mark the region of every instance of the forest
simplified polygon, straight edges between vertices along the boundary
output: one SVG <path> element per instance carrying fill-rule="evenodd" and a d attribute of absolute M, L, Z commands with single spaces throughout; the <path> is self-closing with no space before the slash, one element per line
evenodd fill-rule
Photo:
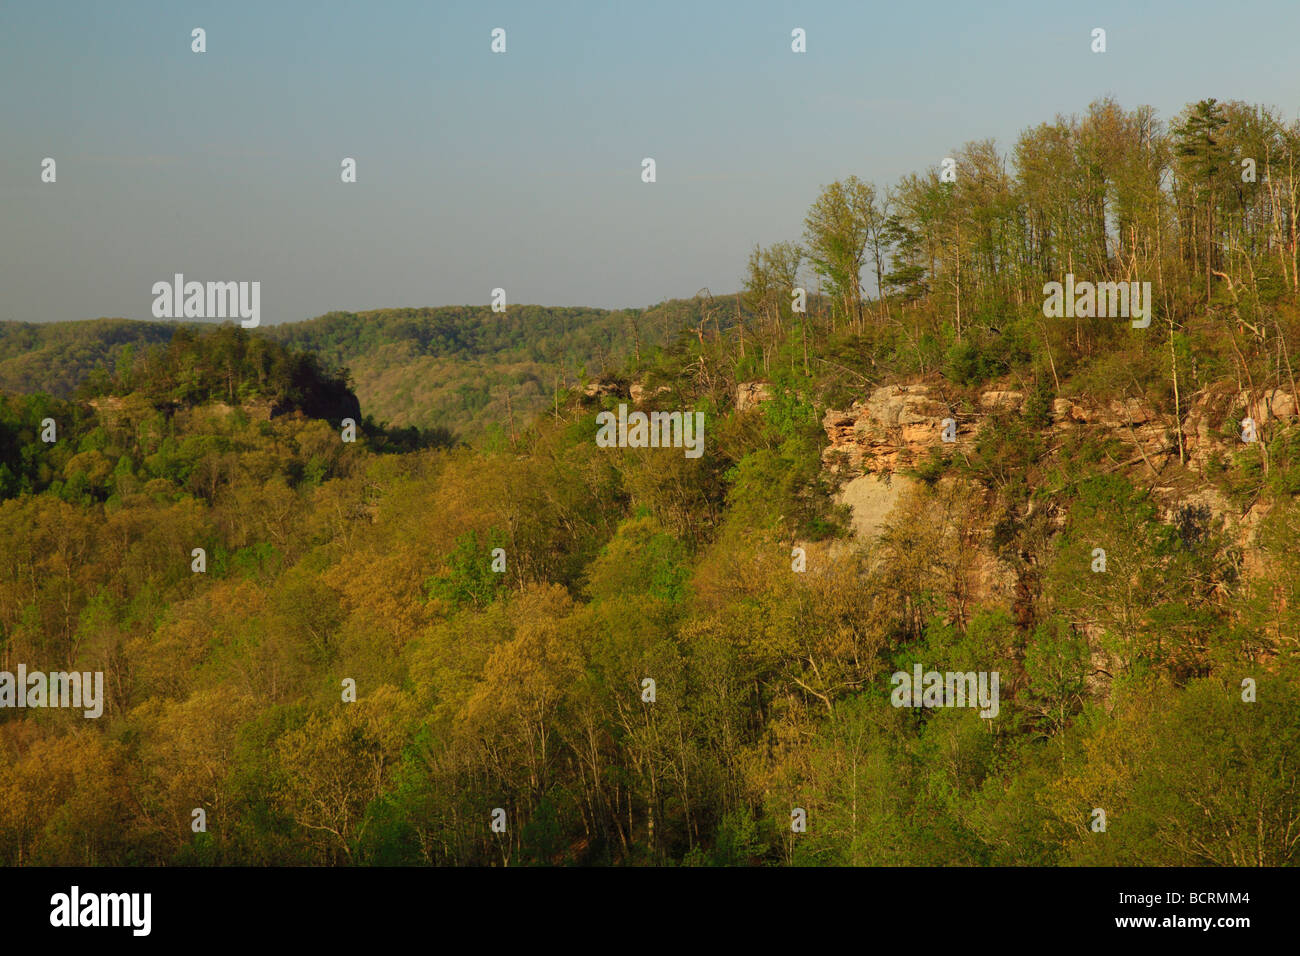
<path fill-rule="evenodd" d="M 558 394 L 577 383 L 588 365 L 596 372 L 619 369 L 624 357 L 660 346 L 687 328 L 699 327 L 707 310 L 714 324 L 730 325 L 735 315 L 716 316 L 716 304 L 708 296 L 664 301 L 646 309 L 610 310 L 519 305 L 499 314 L 486 305 L 411 309 L 382 309 L 359 313 L 335 312 L 304 321 L 259 327 L 253 334 L 310 354 L 332 373 L 345 373 L 369 415 L 402 428 L 444 429 L 468 440 L 479 437 L 487 427 L 515 417 L 521 426 L 545 408 L 554 408 Z M 0 322 L 0 390 L 28 394 L 44 392 L 58 398 L 69 398 L 93 374 L 97 380 L 131 369 L 139 355 L 161 352 L 178 328 L 198 333 L 210 328 L 206 323 L 145 321 L 106 318 L 89 321 L 29 323 Z M 745 311 L 744 302 L 732 301 L 733 310 Z"/>
<path fill-rule="evenodd" d="M 1269 107 L 1202 99 L 1169 119 L 1106 99 L 1024 131 L 1008 151 L 982 140 L 886 187 L 855 176 L 824 186 L 790 236 L 737 263 L 741 292 L 665 303 L 657 311 L 426 309 L 337 314 L 266 330 L 190 329 L 90 356 L 75 383 L 57 367 L 0 398 L 0 667 L 103 672 L 105 713 L 0 709 L 0 861 L 7 865 L 996 865 L 1287 866 L 1300 862 L 1300 549 L 1300 400 L 1289 352 L 1300 333 L 1300 127 Z M 1001 674 L 998 714 L 893 706 L 889 676 L 917 666 Z M 704 451 L 597 446 L 597 414 L 629 402 L 642 409 L 704 413 Z M 1151 282 L 1153 311 L 1147 328 L 1113 316 L 1047 317 L 1044 286 L 1069 275 L 1091 282 Z M 891 419 L 889 445 L 919 450 L 887 468 L 861 428 L 881 397 L 938 395 L 961 440 L 946 445 L 922 423 Z M 365 354 L 373 391 L 479 363 L 497 371 L 492 405 L 444 401 L 435 378 L 408 400 L 373 401 L 356 381 Z M 878 530 L 864 535 L 844 490 L 863 479 L 899 495 Z M 86 337 L 108 343 L 113 323 Z"/>

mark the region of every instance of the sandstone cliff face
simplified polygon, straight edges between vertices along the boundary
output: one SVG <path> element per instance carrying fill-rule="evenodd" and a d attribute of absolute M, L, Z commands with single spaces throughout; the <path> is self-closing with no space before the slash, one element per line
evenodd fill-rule
<path fill-rule="evenodd" d="M 1026 395 L 1013 389 L 990 389 L 977 394 L 974 403 L 959 400 L 955 392 L 945 395 L 943 386 L 913 384 L 878 387 L 863 401 L 856 401 L 846 410 L 827 410 L 822 421 L 831 443 L 822 455 L 826 465 L 834 469 L 847 467 L 851 473 L 884 473 L 917 465 L 935 449 L 947 453 L 970 443 L 989 414 L 1021 412 Z M 1216 455 L 1225 458 L 1245 447 L 1234 423 L 1249 416 L 1263 435 L 1271 424 L 1296 419 L 1300 406 L 1294 396 L 1277 388 L 1256 393 L 1214 387 L 1183 398 L 1182 434 L 1187 469 L 1201 475 L 1207 462 Z M 1144 401 L 1134 398 L 1096 402 L 1058 397 L 1051 410 L 1051 431 L 1058 435 L 1074 430 L 1112 434 L 1129 445 L 1139 462 L 1143 454 L 1155 469 L 1178 461 L 1177 424 L 1173 415 L 1159 413 Z M 946 417 L 956 420 L 955 443 L 942 442 L 942 422 Z"/>
<path fill-rule="evenodd" d="M 1246 448 L 1234 423 L 1249 415 L 1265 438 L 1270 425 L 1296 419 L 1300 406 L 1294 395 L 1278 389 L 1250 393 L 1220 386 L 1182 397 L 1182 430 L 1185 464 L 1179 464 L 1177 419 L 1135 398 L 1098 402 L 1060 397 L 1054 401 L 1045 435 L 1049 458 L 1071 437 L 1115 438 L 1125 453 L 1102 467 L 1128 473 L 1136 483 L 1148 486 L 1168 518 L 1178 507 L 1189 505 L 1207 507 L 1239 544 L 1248 548 L 1264 511 L 1258 504 L 1243 514 L 1204 476 L 1208 463 L 1215 457 L 1225 460 Z M 863 541 L 879 535 L 916 482 L 899 472 L 922 464 L 936 449 L 944 455 L 967 453 L 990 414 L 1020 414 L 1027 396 L 1014 388 L 990 388 L 970 397 L 947 385 L 910 384 L 879 387 L 845 410 L 828 410 L 821 421 L 830 441 L 822 456 L 825 467 L 845 479 L 838 499 L 852 508 L 854 534 Z M 955 421 L 955 442 L 942 441 L 944 418 Z M 1001 575 L 982 575 L 989 585 Z M 982 489 L 970 488 L 972 495 L 983 495 Z"/>
<path fill-rule="evenodd" d="M 963 421 L 954 406 L 944 400 L 937 388 L 923 384 L 887 386 L 874 390 L 865 402 L 854 402 L 846 411 L 828 410 L 822 421 L 832 444 L 823 451 L 823 461 L 834 471 L 847 468 L 849 474 L 887 474 L 919 464 L 933 447 L 948 452 L 955 445 L 941 441 L 942 421 L 950 417 L 957 422 L 957 444 L 968 441 L 978 429 L 973 422 Z"/>

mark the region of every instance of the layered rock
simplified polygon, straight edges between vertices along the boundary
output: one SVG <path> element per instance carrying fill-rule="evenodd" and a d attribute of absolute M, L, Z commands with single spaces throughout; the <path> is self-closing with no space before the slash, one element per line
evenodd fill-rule
<path fill-rule="evenodd" d="M 1167 419 L 1145 402 L 1137 398 L 1114 399 L 1101 402 L 1058 398 L 1052 403 L 1052 427 L 1059 435 L 1078 429 L 1111 433 L 1133 449 L 1132 462 L 1143 460 L 1152 463 L 1152 467 L 1160 467 L 1171 457 L 1177 461 L 1177 446 L 1172 417 Z"/>
<path fill-rule="evenodd" d="M 991 388 L 974 395 L 940 385 L 910 384 L 877 388 L 845 410 L 828 410 L 821 421 L 830 441 L 823 456 L 825 466 L 843 478 L 837 501 L 849 506 L 856 543 L 887 564 L 915 528 L 940 529 L 948 544 L 947 585 L 959 599 L 956 610 L 991 603 L 1011 608 L 1017 620 L 1032 620 L 1034 571 L 1028 564 L 1004 560 L 993 550 L 992 493 L 957 472 L 948 474 L 930 488 L 900 472 L 925 462 L 936 448 L 943 454 L 961 453 L 991 418 L 1022 414 L 1028 396 L 1013 387 Z M 1096 401 L 1081 397 L 1055 399 L 1040 433 L 1048 460 L 1083 439 L 1109 451 L 1095 470 L 1127 474 L 1136 485 L 1147 487 L 1166 522 L 1178 523 L 1181 509 L 1195 509 L 1198 521 L 1221 527 L 1235 547 L 1245 577 L 1268 574 L 1269 553 L 1255 545 L 1269 508 L 1267 494 L 1244 509 L 1210 480 L 1208 463 L 1261 450 L 1242 441 L 1239 422 L 1252 417 L 1261 440 L 1269 440 L 1273 429 L 1300 418 L 1300 405 L 1293 391 L 1273 388 L 1249 391 L 1225 384 L 1181 396 L 1182 419 L 1136 398 Z M 1040 498 L 1029 501 L 1030 512 L 1046 504 L 1049 519 L 1063 523 L 1068 511 Z M 956 421 L 956 443 L 942 441 L 944 418 Z M 1084 632 L 1096 638 L 1096 628 L 1084 621 Z M 1098 656 L 1095 666 L 1106 669 L 1110 662 Z M 1179 457 L 1180 427 L 1184 458 Z"/>
<path fill-rule="evenodd" d="M 979 403 L 981 408 L 987 411 L 1018 411 L 1022 409 L 1025 399 L 1024 393 L 1017 390 L 992 390 L 982 393 L 979 397 Z"/>
<path fill-rule="evenodd" d="M 1184 440 L 1191 466 L 1202 473 L 1212 457 L 1224 458 L 1243 448 L 1238 424 L 1247 417 L 1254 420 L 1257 432 L 1269 426 L 1296 419 L 1297 415 L 1297 402 L 1294 395 L 1279 389 L 1269 389 L 1254 393 L 1221 386 L 1199 392 L 1193 397 L 1183 424 Z"/>
<path fill-rule="evenodd" d="M 1109 400 L 1104 402 L 1090 402 L 1082 400 L 1057 398 L 1053 403 L 1053 423 L 1062 427 L 1074 425 L 1092 425 L 1110 429 L 1146 426 L 1160 423 L 1160 417 L 1156 411 L 1139 399 L 1134 398 Z"/>
<path fill-rule="evenodd" d="M 847 466 L 850 474 L 890 474 L 918 464 L 928 455 L 931 448 L 950 449 L 969 440 L 978 428 L 973 422 L 963 422 L 961 415 L 929 385 L 886 385 L 873 391 L 865 403 L 856 401 L 846 411 L 830 410 L 822 418 L 831 443 L 823 452 L 823 461 L 835 471 Z M 947 418 L 956 422 L 955 443 L 942 442 L 943 422 Z"/>
<path fill-rule="evenodd" d="M 1243 546 L 1249 544 L 1262 513 L 1259 505 L 1243 514 L 1220 492 L 1206 481 L 1197 481 L 1212 458 L 1226 459 L 1245 448 L 1235 423 L 1250 416 L 1258 429 L 1297 419 L 1300 404 L 1292 393 L 1278 388 L 1249 392 L 1221 385 L 1184 397 L 1182 430 L 1186 470 L 1178 469 L 1177 421 L 1138 398 L 1093 401 L 1083 398 L 1058 398 L 1052 403 L 1048 454 L 1071 432 L 1114 436 L 1132 450 L 1132 457 L 1108 466 L 1113 469 L 1131 467 L 1143 482 L 1166 479 L 1150 489 L 1169 519 L 1182 506 L 1206 507 Z M 898 472 L 919 465 L 936 449 L 946 454 L 969 444 L 989 415 L 1020 413 L 1027 398 L 1022 391 L 1008 388 L 987 389 L 975 397 L 973 412 L 965 412 L 955 399 L 945 397 L 941 386 L 914 384 L 882 386 L 844 410 L 827 410 L 822 423 L 830 441 L 822 456 L 826 466 L 846 479 L 839 499 L 852 508 L 855 532 L 866 538 L 879 533 L 893 508 L 913 482 Z M 955 442 L 942 441 L 943 421 L 950 418 L 956 422 Z"/>

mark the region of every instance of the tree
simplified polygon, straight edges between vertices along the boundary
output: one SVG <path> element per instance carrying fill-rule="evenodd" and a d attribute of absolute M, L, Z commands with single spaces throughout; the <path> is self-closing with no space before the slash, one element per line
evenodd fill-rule
<path fill-rule="evenodd" d="M 1222 193 L 1225 172 L 1229 167 L 1229 157 L 1219 132 L 1229 123 L 1222 108 L 1213 97 L 1190 106 L 1172 128 L 1175 139 L 1174 153 L 1177 158 L 1181 190 L 1190 209 L 1192 226 L 1188 239 L 1194 270 L 1198 261 L 1203 264 L 1207 302 L 1210 294 L 1212 272 L 1221 260 L 1217 245 L 1218 205 Z"/>
<path fill-rule="evenodd" d="M 838 298 L 843 316 L 857 323 L 859 331 L 863 326 L 861 273 L 866 261 L 868 245 L 883 224 L 874 186 L 851 175 L 824 188 L 805 219 L 805 241 L 810 259 L 814 267 L 827 283 L 828 291 Z"/>

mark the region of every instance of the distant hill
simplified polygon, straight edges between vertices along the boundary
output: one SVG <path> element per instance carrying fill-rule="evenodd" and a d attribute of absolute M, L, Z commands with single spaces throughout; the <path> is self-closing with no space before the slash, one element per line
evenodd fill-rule
<path fill-rule="evenodd" d="M 492 424 L 505 424 L 512 413 L 521 425 L 552 402 L 555 391 L 622 364 L 623 358 L 639 351 L 648 356 L 671 343 L 685 330 L 707 324 L 725 330 L 734 322 L 735 297 L 667 301 L 646 309 L 608 310 L 580 307 L 511 306 L 504 315 L 476 305 L 329 313 L 307 321 L 262 328 L 254 332 L 293 350 L 314 353 L 325 370 L 348 370 L 364 414 L 396 427 L 446 428 L 468 438 Z M 125 373 L 147 350 L 167 344 L 177 329 L 197 324 L 98 318 L 92 321 L 43 324 L 0 322 L 0 390 L 29 394 L 43 391 L 65 399 L 97 369 L 110 376 Z"/>
<path fill-rule="evenodd" d="M 647 309 L 607 310 L 579 307 L 512 306 L 503 315 L 485 307 L 463 306 L 380 310 L 358 313 L 334 312 L 309 321 L 266 329 L 266 334 L 288 346 L 316 353 L 326 367 L 348 368 L 365 412 L 394 426 L 446 427 L 465 435 L 477 433 L 490 424 L 504 424 L 512 413 L 521 424 L 552 403 L 556 391 L 621 364 L 624 357 L 639 350 L 647 354 L 670 343 L 683 329 L 698 326 L 706 310 L 714 308 L 725 330 L 722 301 L 714 298 L 712 307 L 702 300 L 671 300 Z"/>
<path fill-rule="evenodd" d="M 113 373 L 122 354 L 169 342 L 179 323 L 173 322 L 140 321 L 118 318 L 103 318 L 89 321 L 45 323 L 0 322 L 0 390 L 29 394 L 43 392 L 62 398 L 68 397 L 93 369 L 100 368 Z"/>

